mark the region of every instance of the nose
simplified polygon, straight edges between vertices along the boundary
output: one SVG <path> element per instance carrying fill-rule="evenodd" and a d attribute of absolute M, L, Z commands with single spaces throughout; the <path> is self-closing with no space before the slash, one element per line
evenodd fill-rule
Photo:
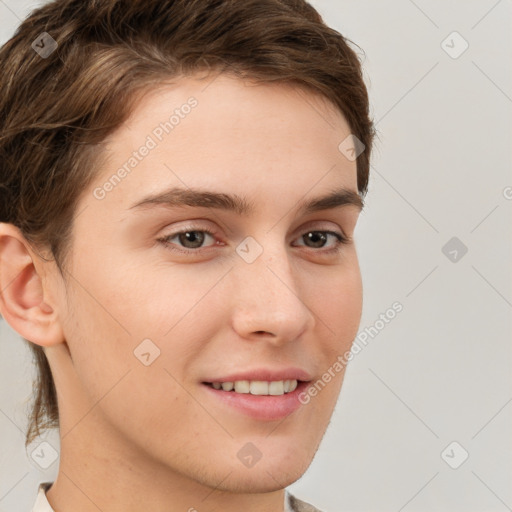
<path fill-rule="evenodd" d="M 270 250 L 270 241 L 264 249 L 262 254 L 252 263 L 247 263 L 241 257 L 230 274 L 233 286 L 232 305 L 233 305 L 232 326 L 239 336 L 245 339 L 264 339 L 276 345 L 282 345 L 300 338 L 303 333 L 312 328 L 315 322 L 315 316 L 308 303 L 303 291 L 308 286 L 300 286 L 305 281 L 292 266 L 285 247 Z"/>

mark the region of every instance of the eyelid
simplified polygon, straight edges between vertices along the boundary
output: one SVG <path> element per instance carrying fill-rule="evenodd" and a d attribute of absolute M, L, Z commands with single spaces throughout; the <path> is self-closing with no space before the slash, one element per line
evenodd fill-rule
<path fill-rule="evenodd" d="M 335 224 L 335 228 L 333 229 L 332 225 L 324 226 L 327 221 L 317 220 L 310 220 L 306 224 L 295 230 L 295 237 L 302 235 L 308 231 L 339 231 L 339 234 L 346 238 L 350 237 L 344 233 L 346 232 L 336 222 L 330 221 L 331 224 Z M 204 231 L 216 236 L 222 238 L 219 234 L 217 228 L 199 224 L 208 221 L 204 219 L 200 219 L 198 220 L 191 220 L 187 225 L 186 220 L 184 225 L 174 230 L 167 234 L 161 236 L 160 238 L 165 238 L 174 236 L 187 231 Z"/>

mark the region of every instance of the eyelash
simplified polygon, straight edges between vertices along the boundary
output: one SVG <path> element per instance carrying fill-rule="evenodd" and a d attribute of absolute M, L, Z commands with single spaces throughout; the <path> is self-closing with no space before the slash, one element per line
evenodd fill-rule
<path fill-rule="evenodd" d="M 196 232 L 207 233 L 215 238 L 215 232 L 212 231 L 206 228 L 199 229 L 195 227 L 189 227 L 163 237 L 156 240 L 172 251 L 188 255 L 199 252 L 205 248 L 188 249 L 184 250 L 171 246 L 176 245 L 168 241 L 179 235 L 191 232 Z M 324 230 L 315 230 L 311 229 L 304 232 L 303 236 L 308 233 L 321 233 L 331 235 L 336 238 L 336 243 L 334 248 L 322 251 L 321 249 L 316 250 L 313 248 L 309 248 L 316 252 L 319 252 L 324 255 L 329 255 L 341 252 L 343 246 L 351 243 L 352 239 L 339 232 Z M 216 246 L 211 246 L 208 248 L 212 248 Z"/>

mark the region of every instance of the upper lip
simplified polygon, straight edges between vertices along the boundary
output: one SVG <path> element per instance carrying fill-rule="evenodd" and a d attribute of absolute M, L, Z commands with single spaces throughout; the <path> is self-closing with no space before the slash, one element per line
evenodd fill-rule
<path fill-rule="evenodd" d="M 291 380 L 310 381 L 312 378 L 308 372 L 302 369 L 293 367 L 292 367 L 278 369 L 264 368 L 241 372 L 232 373 L 221 377 L 212 378 L 205 381 L 210 383 L 217 382 L 231 382 L 247 380 L 248 381 L 272 381 Z"/>

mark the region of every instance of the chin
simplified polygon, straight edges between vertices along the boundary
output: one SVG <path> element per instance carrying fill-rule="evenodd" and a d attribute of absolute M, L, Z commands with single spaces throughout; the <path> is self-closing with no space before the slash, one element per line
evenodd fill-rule
<path fill-rule="evenodd" d="M 263 465 L 258 469 L 255 467 L 248 469 L 236 469 L 231 474 L 217 489 L 222 491 L 234 493 L 267 493 L 277 491 L 287 487 L 301 478 L 311 463 L 309 460 L 307 464 L 297 465 L 290 467 L 276 463 Z"/>

